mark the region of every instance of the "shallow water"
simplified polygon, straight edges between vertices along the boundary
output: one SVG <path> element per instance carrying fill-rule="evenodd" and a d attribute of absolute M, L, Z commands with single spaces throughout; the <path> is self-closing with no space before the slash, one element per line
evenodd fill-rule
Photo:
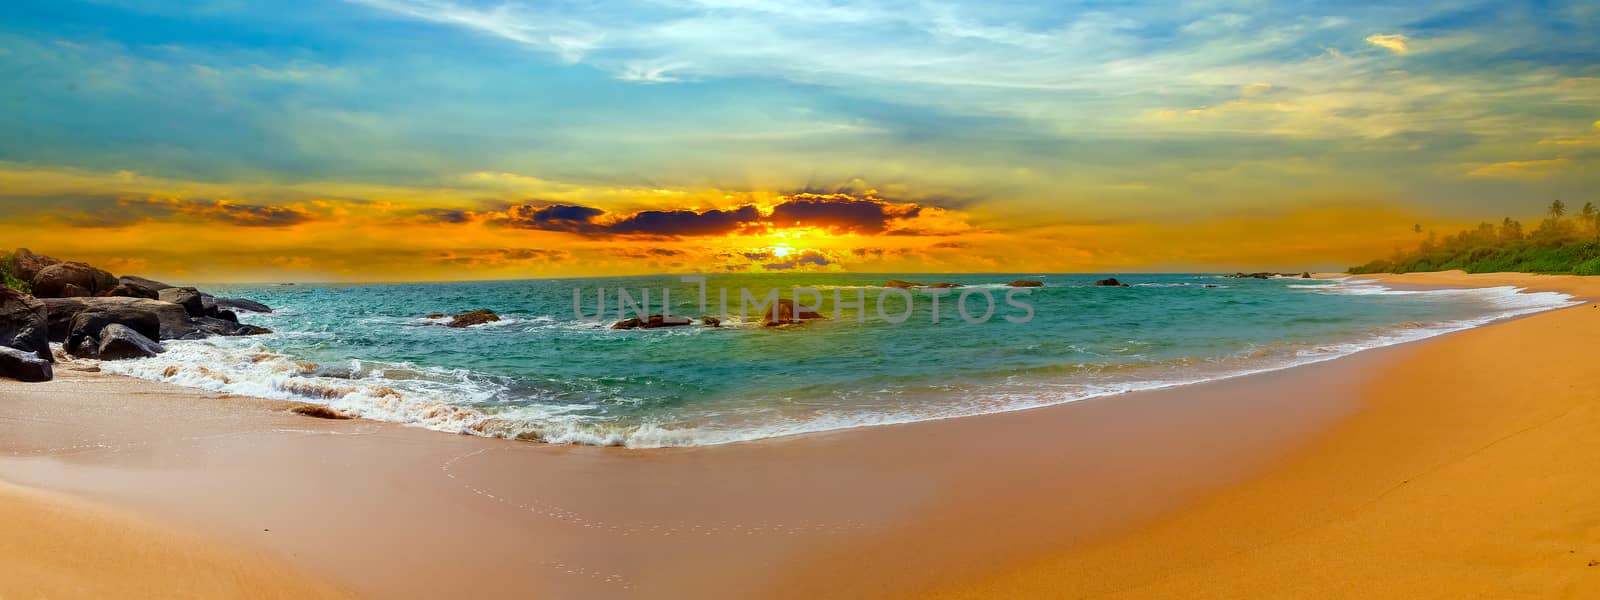
<path fill-rule="evenodd" d="M 861 289 L 866 310 L 844 309 L 839 318 L 771 329 L 732 314 L 727 326 L 615 331 L 574 316 L 573 288 L 581 288 L 583 313 L 593 316 L 597 289 L 605 288 L 609 323 L 617 317 L 616 288 L 627 287 L 635 300 L 650 288 L 651 312 L 661 312 L 661 289 L 670 288 L 671 314 L 700 318 L 699 286 L 674 276 L 498 282 L 361 285 L 211 286 L 219 294 L 255 298 L 279 309 L 271 315 L 243 314 L 243 320 L 275 330 L 267 336 L 168 343 L 169 352 L 152 359 L 104 363 L 105 370 L 235 393 L 324 403 L 361 416 L 416 424 L 436 429 L 557 442 L 648 447 L 723 443 L 799 433 L 1013 410 L 1130 391 L 1185 384 L 1323 360 L 1569 304 L 1570 298 L 1556 293 L 1519 293 L 1513 288 L 1403 292 L 1356 280 L 1230 279 L 1201 274 L 1119 276 L 1128 288 L 1094 287 L 1098 275 L 892 275 L 711 275 L 706 312 L 718 314 L 718 288 L 729 288 L 730 313 L 738 313 L 741 286 L 759 297 L 776 288 L 787 298 L 796 285 L 821 289 L 823 314 L 834 315 L 834 289 L 849 303 Z M 915 291 L 910 318 L 895 324 L 878 317 L 877 300 L 889 278 L 964 284 L 940 299 L 937 324 L 931 296 Z M 424 315 L 481 309 L 496 310 L 505 320 L 464 329 L 447 328 Z M 1032 307 L 1033 319 L 1014 324 L 1027 311 L 1007 303 L 1005 282 L 1025 278 L 1047 283 L 1013 298 Z M 990 293 L 997 304 L 993 317 L 977 324 L 962 319 L 954 302 L 965 291 L 969 315 L 982 316 Z M 888 316 L 897 317 L 905 305 L 894 292 L 884 301 Z"/>

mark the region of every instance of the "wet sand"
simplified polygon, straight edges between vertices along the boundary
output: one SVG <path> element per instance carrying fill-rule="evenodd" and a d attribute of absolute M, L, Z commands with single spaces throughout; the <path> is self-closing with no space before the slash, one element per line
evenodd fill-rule
<path fill-rule="evenodd" d="M 286 413 L 286 405 L 62 368 L 48 384 L 0 383 L 0 480 L 119 508 L 218 546 L 254 552 L 368 597 L 424 597 L 463 593 L 545 597 L 777 597 L 1201 595 L 1423 595 L 1561 593 L 1600 583 L 1600 509 L 1600 480 L 1587 475 L 1600 456 L 1600 417 L 1592 387 L 1600 368 L 1589 347 L 1600 335 L 1600 312 L 1591 304 L 1304 367 L 1187 387 L 1088 400 L 1043 409 L 712 447 L 654 450 L 553 446 L 442 434 L 385 423 L 319 420 Z M 1600 298 L 1600 285 L 1575 277 L 1537 285 Z M 1500 280 L 1439 277 L 1400 280 L 1415 285 L 1500 285 Z"/>

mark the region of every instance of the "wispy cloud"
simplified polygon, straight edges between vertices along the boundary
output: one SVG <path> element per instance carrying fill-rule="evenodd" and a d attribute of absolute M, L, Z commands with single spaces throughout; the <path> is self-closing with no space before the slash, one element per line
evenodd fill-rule
<path fill-rule="evenodd" d="M 1405 54 L 1410 51 L 1409 44 L 1410 38 L 1403 34 L 1374 34 L 1365 38 L 1366 42 L 1375 46 L 1386 49 L 1395 54 Z"/>

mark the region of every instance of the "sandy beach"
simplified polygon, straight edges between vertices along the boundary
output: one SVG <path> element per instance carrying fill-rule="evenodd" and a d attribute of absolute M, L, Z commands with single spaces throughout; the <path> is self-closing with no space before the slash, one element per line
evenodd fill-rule
<path fill-rule="evenodd" d="M 0 385 L 0 510 L 34 516 L 0 525 L 0 570 L 45 556 L 88 556 L 109 566 L 62 562 L 0 574 L 0 597 L 170 596 L 301 597 L 347 593 L 367 597 L 433 597 L 448 594 L 572 597 L 1579 597 L 1600 589 L 1600 485 L 1592 472 L 1600 454 L 1600 364 L 1593 360 L 1593 340 L 1600 339 L 1600 281 L 1581 277 L 1443 273 L 1382 277 L 1387 284 L 1423 286 L 1515 286 L 1573 294 L 1591 303 L 1307 366 L 1171 389 L 1092 399 L 1041 409 L 708 447 L 641 450 L 547 445 L 444 434 L 387 423 L 311 419 L 286 412 L 289 405 L 82 371 L 63 363 L 50 383 Z"/>

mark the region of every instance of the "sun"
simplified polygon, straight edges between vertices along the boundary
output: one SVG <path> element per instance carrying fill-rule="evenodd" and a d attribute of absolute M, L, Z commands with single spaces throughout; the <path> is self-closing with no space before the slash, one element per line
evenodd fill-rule
<path fill-rule="evenodd" d="M 779 244 L 771 247 L 771 252 L 775 257 L 784 258 L 794 252 L 794 248 L 786 244 Z"/>

